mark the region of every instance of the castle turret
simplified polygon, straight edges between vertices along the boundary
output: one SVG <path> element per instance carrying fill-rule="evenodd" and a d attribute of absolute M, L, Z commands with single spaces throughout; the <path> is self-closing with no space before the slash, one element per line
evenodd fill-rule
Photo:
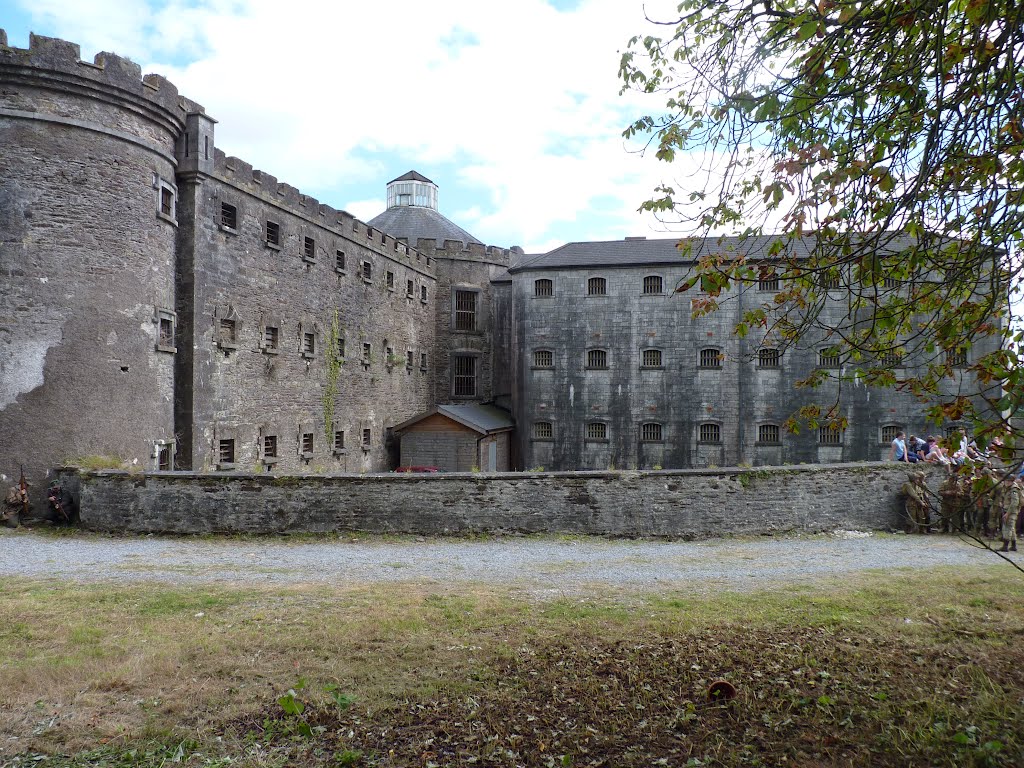
<path fill-rule="evenodd" d="M 439 245 L 447 241 L 457 241 L 466 246 L 470 244 L 481 244 L 480 240 L 448 219 L 438 211 L 438 186 L 432 181 L 416 171 L 412 170 L 390 182 L 387 186 L 387 210 L 367 222 L 373 227 L 415 245 L 418 240 L 433 240 Z"/>

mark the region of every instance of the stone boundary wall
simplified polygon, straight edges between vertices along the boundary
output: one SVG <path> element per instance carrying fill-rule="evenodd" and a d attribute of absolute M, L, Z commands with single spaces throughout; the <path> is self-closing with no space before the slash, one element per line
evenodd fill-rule
<path fill-rule="evenodd" d="M 901 529 L 903 518 L 898 492 L 908 473 L 892 463 L 855 464 L 701 470 L 408 475 L 404 474 L 275 476 L 264 474 L 138 473 L 64 470 L 64 478 L 78 494 L 81 526 L 96 531 L 176 534 L 329 532 L 348 531 L 429 535 L 499 532 L 584 534 L 630 537 L 704 538 L 726 534 L 763 534 L 851 529 Z M 935 471 L 928 481 L 934 489 L 942 477 Z"/>

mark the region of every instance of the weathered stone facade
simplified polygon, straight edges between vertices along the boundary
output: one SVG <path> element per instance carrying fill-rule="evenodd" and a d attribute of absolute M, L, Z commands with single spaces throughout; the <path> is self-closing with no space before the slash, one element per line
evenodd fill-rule
<path fill-rule="evenodd" d="M 703 538 L 726 534 L 758 534 L 846 529 L 873 530 L 903 529 L 905 522 L 899 490 L 908 473 L 894 464 L 849 465 L 647 472 L 607 472 L 330 476 L 277 477 L 231 473 L 208 475 L 158 473 L 149 475 L 114 472 L 87 473 L 80 480 L 81 525 L 99 531 L 199 533 L 255 533 L 355 531 L 433 535 L 496 532 L 548 532 L 595 535 Z"/>
<path fill-rule="evenodd" d="M 814 435 L 789 436 L 776 428 L 808 398 L 794 383 L 820 363 L 814 343 L 769 367 L 731 330 L 746 301 L 739 292 L 712 318 L 691 319 L 689 302 L 671 292 L 690 267 L 665 239 L 656 258 L 645 258 L 643 242 L 619 242 L 628 258 L 560 265 L 557 253 L 528 258 L 518 249 L 487 247 L 436 212 L 436 185 L 413 171 L 389 184 L 389 210 L 368 223 L 323 204 L 216 148 L 215 121 L 166 81 L 111 53 L 83 63 L 76 44 L 32 35 L 29 49 L 11 48 L 0 29 L 0 475 L 15 476 L 22 464 L 38 487 L 51 466 L 90 455 L 112 456 L 146 470 L 360 473 L 386 470 L 398 463 L 391 428 L 442 403 L 495 403 L 511 411 L 519 424 L 508 458 L 513 468 L 588 469 L 717 466 L 877 459 L 887 449 L 884 428 L 925 429 L 923 409 L 911 397 L 851 385 L 840 400 L 851 427 L 832 444 Z M 537 280 L 550 280 L 550 292 L 538 295 Z M 398 226 L 409 212 L 420 228 Z M 646 291 L 648 278 L 658 278 L 659 290 Z M 591 280 L 602 280 L 602 292 L 588 290 Z M 608 244 L 569 244 L 598 250 Z"/>

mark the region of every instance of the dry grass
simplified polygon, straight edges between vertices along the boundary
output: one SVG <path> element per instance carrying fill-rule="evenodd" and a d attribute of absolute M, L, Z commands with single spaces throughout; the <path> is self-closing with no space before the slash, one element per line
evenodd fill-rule
<path fill-rule="evenodd" d="M 93 585 L 7 581 L 0 605 L 0 728 L 0 762 L 51 765 L 161 766 L 169 759 L 201 766 L 229 758 L 244 765 L 327 764 L 388 765 L 620 765 L 691 764 L 1023 765 L 1024 580 L 1003 566 L 977 568 L 879 575 L 763 593 L 595 595 L 547 602 L 501 589 L 398 585 L 353 590 Z M 718 676 L 734 682 L 740 694 L 731 708 L 707 707 L 706 688 Z M 276 700 L 302 677 L 311 684 L 296 696 L 310 707 L 299 717 L 287 717 Z M 340 712 L 321 689 L 330 682 L 357 699 L 354 707 Z M 312 728 L 308 738 L 295 730 L 304 721 Z"/>

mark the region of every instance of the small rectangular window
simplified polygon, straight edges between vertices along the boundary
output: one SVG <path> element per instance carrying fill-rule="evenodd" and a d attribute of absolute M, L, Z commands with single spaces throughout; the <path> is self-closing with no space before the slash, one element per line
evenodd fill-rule
<path fill-rule="evenodd" d="M 539 279 L 535 280 L 535 291 L 534 295 L 537 297 L 551 297 L 553 294 L 553 281 L 550 279 Z"/>
<path fill-rule="evenodd" d="M 395 276 L 394 272 L 390 271 L 386 271 L 385 279 L 386 289 L 393 291 L 395 287 Z"/>
<path fill-rule="evenodd" d="M 314 432 L 305 432 L 301 434 L 301 450 L 303 458 L 311 458 L 314 452 Z"/>
<path fill-rule="evenodd" d="M 779 277 L 773 269 L 762 269 L 758 282 L 758 291 L 778 291 L 780 287 Z"/>
<path fill-rule="evenodd" d="M 303 332 L 302 337 L 302 348 L 301 352 L 303 357 L 313 357 L 315 353 L 315 334 L 312 332 Z"/>
<path fill-rule="evenodd" d="M 704 368 L 712 368 L 717 369 L 722 367 L 722 357 L 719 349 L 715 348 L 705 348 L 700 350 L 699 357 L 699 367 Z"/>
<path fill-rule="evenodd" d="M 662 424 L 658 423 L 643 423 L 641 431 L 641 438 L 643 442 L 663 442 L 663 437 Z"/>
<path fill-rule="evenodd" d="M 345 451 L 345 432 L 342 430 L 336 430 L 334 433 L 334 453 L 340 453 Z"/>
<path fill-rule="evenodd" d="M 281 243 L 281 238 L 280 225 L 276 222 L 268 220 L 267 219 L 265 229 L 265 241 L 268 246 L 276 247 L 280 247 Z"/>
<path fill-rule="evenodd" d="M 842 433 L 839 428 L 827 425 L 823 425 L 819 427 L 818 443 L 824 445 L 842 445 Z"/>
<path fill-rule="evenodd" d="M 586 367 L 590 369 L 605 369 L 608 367 L 607 356 L 607 351 L 602 349 L 587 350 Z"/>
<path fill-rule="evenodd" d="M 235 206 L 225 202 L 221 202 L 220 227 L 232 230 L 237 230 L 238 221 L 237 214 L 237 209 Z"/>
<path fill-rule="evenodd" d="M 365 260 L 361 262 L 361 269 L 362 277 L 364 281 L 372 281 L 372 266 L 370 262 Z"/>
<path fill-rule="evenodd" d="M 411 370 L 414 365 L 414 354 L 412 350 L 407 350 L 406 357 L 406 365 L 407 369 Z"/>
<path fill-rule="evenodd" d="M 176 332 L 176 315 L 169 310 L 157 308 L 156 313 L 157 334 L 156 347 L 157 351 L 172 353 L 176 352 L 175 340 Z"/>
<path fill-rule="evenodd" d="M 778 425 L 770 424 L 763 424 L 758 426 L 758 442 L 764 444 L 780 444 L 780 429 Z"/>
<path fill-rule="evenodd" d="M 476 397 L 476 356 L 456 355 L 453 359 L 453 395 L 463 397 Z"/>
<path fill-rule="evenodd" d="M 644 295 L 659 294 L 663 293 L 663 280 L 661 276 L 657 275 L 643 277 L 643 291 Z"/>
<path fill-rule="evenodd" d="M 642 351 L 642 367 L 653 368 L 658 368 L 663 367 L 662 355 L 662 351 L 658 349 L 647 349 Z"/>
<path fill-rule="evenodd" d="M 423 285 L 420 292 L 420 299 L 422 303 L 427 303 L 428 299 L 427 286 Z"/>
<path fill-rule="evenodd" d="M 163 216 L 174 219 L 174 194 L 171 188 L 165 186 L 161 186 L 160 191 L 160 204 L 159 211 Z"/>
<path fill-rule="evenodd" d="M 236 320 L 229 318 L 220 318 L 218 328 L 218 343 L 222 348 L 231 349 L 237 347 L 237 325 Z"/>
<path fill-rule="evenodd" d="M 233 465 L 235 462 L 235 443 L 234 439 L 221 439 L 219 442 L 218 456 L 220 465 Z"/>
<path fill-rule="evenodd" d="M 759 367 L 764 368 L 779 368 L 781 360 L 781 353 L 779 349 L 775 348 L 760 348 L 758 352 L 757 362 Z"/>
<path fill-rule="evenodd" d="M 314 261 L 316 255 L 315 240 L 310 237 L 304 237 L 303 258 L 308 261 Z"/>
<path fill-rule="evenodd" d="M 263 439 L 263 455 L 264 459 L 271 459 L 278 458 L 278 439 L 276 435 L 265 435 Z"/>
<path fill-rule="evenodd" d="M 607 286 L 606 279 L 602 277 L 593 277 L 588 279 L 587 286 L 587 295 L 607 295 Z"/>
<path fill-rule="evenodd" d="M 899 287 L 899 281 L 895 278 L 887 277 L 883 279 L 883 287 L 886 289 L 894 289 Z"/>
<path fill-rule="evenodd" d="M 553 352 L 550 350 L 536 350 L 534 353 L 534 366 L 540 368 L 549 368 L 553 367 Z"/>
<path fill-rule="evenodd" d="M 414 281 L 408 278 L 407 283 L 406 297 L 411 298 L 414 296 Z"/>
<path fill-rule="evenodd" d="M 586 425 L 586 438 L 589 440 L 607 440 L 607 424 L 600 422 L 591 422 Z"/>
<path fill-rule="evenodd" d="M 420 353 L 420 370 L 426 371 L 428 366 L 427 363 L 427 353 Z"/>
<path fill-rule="evenodd" d="M 889 350 L 882 353 L 878 356 L 878 361 L 881 366 L 888 368 L 894 368 L 901 367 L 903 361 L 903 357 L 902 353 L 896 350 Z"/>
<path fill-rule="evenodd" d="M 346 256 L 344 252 L 340 250 L 336 250 L 336 262 L 335 267 L 336 271 L 340 273 L 344 273 L 346 269 Z"/>
<path fill-rule="evenodd" d="M 367 428 L 362 430 L 362 444 L 363 448 L 369 448 L 371 445 L 371 430 Z"/>
<path fill-rule="evenodd" d="M 476 330 L 477 296 L 477 292 L 473 291 L 456 290 L 454 298 L 455 300 L 455 313 L 454 324 L 455 330 L 466 331 Z"/>
<path fill-rule="evenodd" d="M 553 426 L 551 422 L 535 422 L 533 430 L 533 437 L 536 439 L 553 439 Z"/>
<path fill-rule="evenodd" d="M 172 444 L 167 443 L 157 444 L 157 471 L 171 471 L 173 468 L 173 448 Z"/>
<path fill-rule="evenodd" d="M 818 365 L 821 368 L 836 369 L 840 367 L 840 355 L 838 350 L 834 348 L 828 348 L 819 350 Z"/>
<path fill-rule="evenodd" d="M 362 343 L 362 361 L 365 365 L 369 365 L 371 361 L 372 357 L 372 348 L 370 343 Z"/>
<path fill-rule="evenodd" d="M 335 352 L 338 359 L 344 359 L 346 355 L 346 350 L 345 339 L 340 336 L 337 340 L 337 344 Z"/>
<path fill-rule="evenodd" d="M 278 327 L 269 325 L 264 328 L 263 339 L 263 350 L 269 352 L 274 352 L 278 350 L 279 346 L 279 331 Z"/>
<path fill-rule="evenodd" d="M 704 423 L 699 426 L 698 440 L 702 443 L 721 443 L 721 429 L 719 424 L 711 423 Z"/>

